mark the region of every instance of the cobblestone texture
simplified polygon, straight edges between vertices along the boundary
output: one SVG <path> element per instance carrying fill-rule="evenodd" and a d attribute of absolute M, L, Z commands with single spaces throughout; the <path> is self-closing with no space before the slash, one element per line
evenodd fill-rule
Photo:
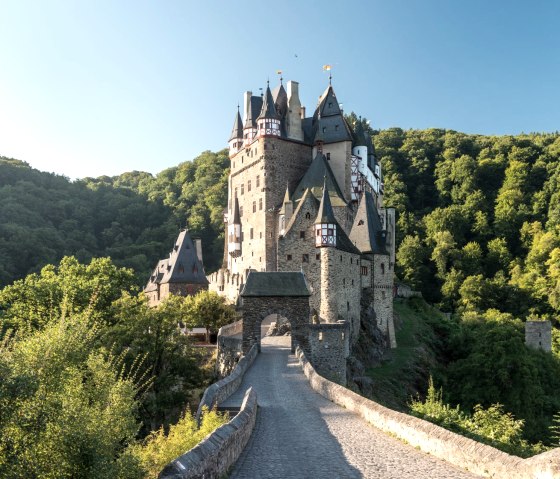
<path fill-rule="evenodd" d="M 246 448 L 233 468 L 229 477 L 233 479 L 296 478 L 368 478 L 397 479 L 418 478 L 443 479 L 462 479 L 479 477 L 458 469 L 429 455 L 424 454 L 370 426 L 356 415 L 330 402 L 311 389 L 295 357 L 290 355 L 289 338 L 281 337 L 269 337 L 262 340 L 262 352 L 246 374 L 239 390 L 222 405 L 240 406 L 245 390 L 252 385 L 257 393 L 259 408 L 255 430 Z"/>

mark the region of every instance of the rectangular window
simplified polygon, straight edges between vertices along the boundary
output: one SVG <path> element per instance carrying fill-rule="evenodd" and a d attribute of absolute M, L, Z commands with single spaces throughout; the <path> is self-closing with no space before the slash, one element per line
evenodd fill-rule
<path fill-rule="evenodd" d="M 300 239 L 305 239 L 305 231 L 300 231 Z"/>
<path fill-rule="evenodd" d="M 367 266 L 361 266 L 361 273 L 362 275 L 366 275 L 368 274 L 368 270 Z"/>
<path fill-rule="evenodd" d="M 256 188 L 259 188 L 260 186 L 260 176 L 257 176 L 256 179 Z"/>
<path fill-rule="evenodd" d="M 327 152 L 326 155 L 327 160 L 330 161 L 331 157 L 330 159 L 330 152 Z"/>
<path fill-rule="evenodd" d="M 385 272 L 385 264 L 383 263 L 381 263 L 381 274 L 383 274 L 384 276 Z"/>
<path fill-rule="evenodd" d="M 251 180 L 248 180 L 247 186 L 247 190 L 248 192 L 251 191 Z"/>
<path fill-rule="evenodd" d="M 263 202 L 262 198 L 259 198 L 259 210 L 262 210 L 263 208 Z"/>
<path fill-rule="evenodd" d="M 309 263 L 309 255 L 307 254 L 303 254 L 302 257 L 302 262 L 305 263 Z"/>
<path fill-rule="evenodd" d="M 320 253 L 317 253 L 316 256 L 316 260 L 320 260 Z"/>
<path fill-rule="evenodd" d="M 253 239 L 253 228 L 250 228 L 250 239 Z"/>
<path fill-rule="evenodd" d="M 240 187 L 240 195 L 243 195 L 244 193 L 244 184 L 241 184 Z"/>
<path fill-rule="evenodd" d="M 289 254 L 287 256 L 287 261 L 291 261 L 292 260 L 292 256 L 293 255 Z"/>
<path fill-rule="evenodd" d="M 243 215 L 243 208 L 244 207 L 240 206 L 239 211 L 240 217 L 244 216 Z"/>
<path fill-rule="evenodd" d="M 253 213 L 257 212 L 256 211 L 256 201 L 253 201 Z"/>

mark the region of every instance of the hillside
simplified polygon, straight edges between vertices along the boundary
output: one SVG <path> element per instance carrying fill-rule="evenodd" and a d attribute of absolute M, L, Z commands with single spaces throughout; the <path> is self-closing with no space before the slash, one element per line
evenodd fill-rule
<path fill-rule="evenodd" d="M 185 226 L 187 217 L 193 235 L 203 237 L 207 271 L 216 268 L 220 262 L 222 243 L 219 239 L 227 175 L 227 158 L 224 153 L 205 152 L 194 160 L 166 170 L 154 177 L 146 172 L 129 172 L 116 177 L 87 178 L 73 182 L 62 176 L 38 171 L 21 161 L 0 157 L 0 279 L 0 287 L 38 271 L 46 264 L 57 263 L 64 255 L 75 255 L 82 263 L 99 256 L 110 256 L 117 266 L 132 267 L 136 273 L 137 284 L 142 285 L 158 259 L 166 254 L 176 237 L 179 228 Z"/>

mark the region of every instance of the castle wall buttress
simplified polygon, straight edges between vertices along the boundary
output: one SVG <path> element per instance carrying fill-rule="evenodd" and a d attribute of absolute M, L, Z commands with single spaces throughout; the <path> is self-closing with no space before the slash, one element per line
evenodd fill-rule
<path fill-rule="evenodd" d="M 396 347 L 396 340 L 394 328 L 393 311 L 393 294 L 394 272 L 393 265 L 391 264 L 389 255 L 373 255 L 372 279 L 374 296 L 374 310 L 376 314 L 378 328 L 387 335 L 390 344 L 392 348 Z"/>

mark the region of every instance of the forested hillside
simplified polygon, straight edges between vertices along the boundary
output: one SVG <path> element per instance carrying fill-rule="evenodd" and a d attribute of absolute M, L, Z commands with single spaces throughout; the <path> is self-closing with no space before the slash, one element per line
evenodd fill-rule
<path fill-rule="evenodd" d="M 0 157 L 0 287 L 39 270 L 47 264 L 57 263 L 64 255 L 74 255 L 84 263 L 95 257 L 110 256 L 117 265 L 135 269 L 137 285 L 143 284 L 158 259 L 164 256 L 171 247 L 180 227 L 188 225 L 194 235 L 203 238 L 206 268 L 211 271 L 220 263 L 222 242 L 219 238 L 227 189 L 227 157 L 224 152 L 216 153 L 206 152 L 193 160 L 163 171 L 155 177 L 146 172 L 129 172 L 116 177 L 87 178 L 73 182 L 62 176 L 37 171 L 21 161 Z"/>

